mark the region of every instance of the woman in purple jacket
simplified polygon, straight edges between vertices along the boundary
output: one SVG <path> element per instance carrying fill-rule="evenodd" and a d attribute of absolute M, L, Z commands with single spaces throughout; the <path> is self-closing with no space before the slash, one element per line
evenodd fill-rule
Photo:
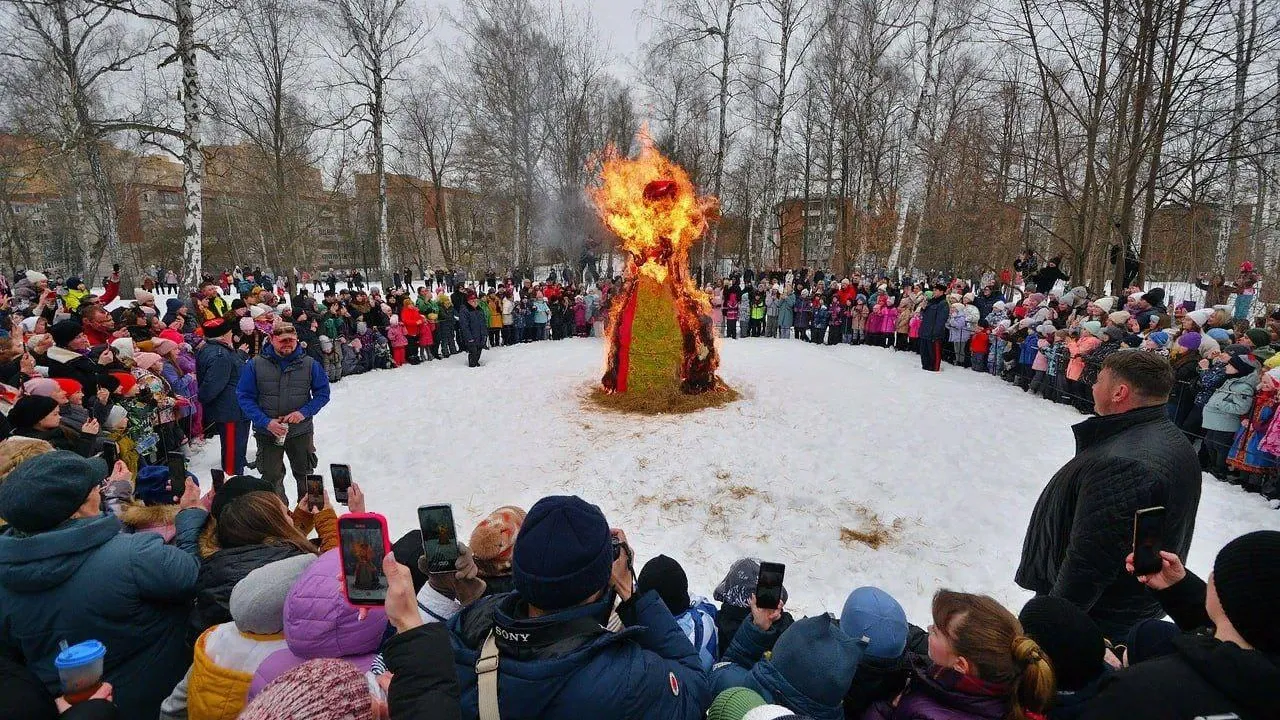
<path fill-rule="evenodd" d="M 910 679 L 904 692 L 894 701 L 874 704 L 862 720 L 1028 720 L 1042 716 L 1055 694 L 1054 681 L 1050 666 L 1038 645 L 1025 635 L 1017 618 L 991 597 L 941 590 L 933 598 L 933 625 L 929 627 L 928 658 L 913 656 Z"/>

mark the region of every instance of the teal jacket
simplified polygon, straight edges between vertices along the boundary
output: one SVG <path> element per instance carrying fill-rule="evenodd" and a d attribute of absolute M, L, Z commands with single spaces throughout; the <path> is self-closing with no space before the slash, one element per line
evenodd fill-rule
<path fill-rule="evenodd" d="M 184 676 L 193 656 L 185 641 L 186 622 L 200 567 L 195 555 L 199 533 L 208 515 L 204 510 L 192 508 L 177 514 L 174 546 L 166 545 L 160 535 L 151 533 L 123 534 L 120 520 L 110 515 L 69 521 L 48 532 L 27 536 L 8 527 L 0 536 L 0 653 L 23 660 L 54 696 L 60 694 L 59 677 L 53 663 L 63 639 L 70 645 L 95 638 L 107 647 L 103 678 L 114 686 L 114 700 L 123 718 L 155 718 L 162 702 Z"/>

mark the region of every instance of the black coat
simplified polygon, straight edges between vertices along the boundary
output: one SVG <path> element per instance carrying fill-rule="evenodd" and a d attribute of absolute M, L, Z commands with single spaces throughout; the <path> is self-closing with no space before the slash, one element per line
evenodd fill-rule
<path fill-rule="evenodd" d="M 923 341 L 944 339 L 948 336 L 946 324 L 950 313 L 950 307 L 946 300 L 946 295 L 940 293 L 929 300 L 922 313 L 919 331 L 919 338 Z"/>
<path fill-rule="evenodd" d="M 460 330 L 465 343 L 483 345 L 487 338 L 488 326 L 483 311 L 478 308 L 472 308 L 465 304 L 459 315 Z"/>
<path fill-rule="evenodd" d="M 863 717 L 873 703 L 892 701 L 904 690 L 911 673 L 910 655 L 928 655 L 928 632 L 914 625 L 909 625 L 906 645 L 902 656 L 892 659 L 880 659 L 864 656 L 859 663 L 852 683 L 843 700 L 842 707 L 846 720 L 857 720 Z"/>
<path fill-rule="evenodd" d="M 1274 720 L 1280 717 L 1280 705 L 1275 694 L 1280 687 L 1280 653 L 1246 650 L 1232 643 L 1222 642 L 1204 634 L 1188 634 L 1174 639 L 1174 653 L 1144 662 L 1103 678 L 1098 696 L 1089 703 L 1082 717 L 1088 720 L 1117 720 L 1138 717 L 1168 718 L 1237 717 L 1241 720 Z M 1154 593 L 1164 611 L 1184 630 L 1202 628 L 1210 622 L 1205 607 L 1207 586 L 1200 578 L 1189 571 L 1185 579 L 1166 590 Z"/>
<path fill-rule="evenodd" d="M 230 597 L 235 585 L 252 571 L 268 564 L 300 554 L 299 550 L 290 545 L 252 545 L 232 548 L 220 549 L 201 562 L 196 588 L 196 598 L 191 620 L 192 642 L 205 630 L 215 625 L 232 621 L 229 606 Z"/>
<path fill-rule="evenodd" d="M 383 655 L 387 669 L 393 677 L 388 693 L 388 707 L 390 716 L 399 720 L 452 720 L 461 718 L 460 693 L 447 626 L 443 623 L 430 623 L 394 636 L 387 641 L 383 649 Z"/>
<path fill-rule="evenodd" d="M 1041 269 L 1031 278 L 1034 284 L 1038 293 L 1049 293 L 1058 280 L 1069 281 L 1069 276 L 1064 273 L 1056 266 L 1047 265 Z"/>
<path fill-rule="evenodd" d="M 100 377 L 106 375 L 107 371 L 91 358 L 60 348 L 51 348 L 47 356 L 49 378 L 67 378 L 75 380 L 80 383 L 86 398 L 92 398 L 96 396 Z"/>
<path fill-rule="evenodd" d="M 1084 720 L 1129 720 L 1133 718 L 1167 718 L 1179 720 L 1197 718 L 1237 718 L 1241 720 L 1275 720 L 1280 717 L 1280 654 L 1244 649 L 1234 644 L 1201 635 L 1184 635 L 1173 640 L 1175 653 L 1138 664 L 1105 678 L 1099 695 L 1090 702 L 1081 716 Z"/>
<path fill-rule="evenodd" d="M 1165 506 L 1164 549 L 1185 557 L 1190 546 L 1201 490 L 1201 476 L 1195 453 L 1183 435 L 1168 419 L 1164 404 L 1115 415 L 1095 417 L 1073 426 L 1077 447 L 1076 456 L 1053 476 L 1038 500 L 1029 523 L 1015 580 L 1019 586 L 1034 592 L 1066 598 L 1085 610 L 1109 637 L 1117 638 L 1140 620 L 1163 617 L 1164 611 L 1143 585 L 1125 571 L 1124 560 L 1132 549 L 1134 513 L 1141 508 Z"/>

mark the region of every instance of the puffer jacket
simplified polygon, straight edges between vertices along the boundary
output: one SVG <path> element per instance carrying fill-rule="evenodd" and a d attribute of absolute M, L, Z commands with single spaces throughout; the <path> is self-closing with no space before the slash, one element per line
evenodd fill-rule
<path fill-rule="evenodd" d="M 1027 530 L 1015 582 L 1029 591 L 1066 598 L 1087 612 L 1110 637 L 1116 637 L 1143 619 L 1162 617 L 1163 610 L 1136 578 L 1124 571 L 1124 559 L 1132 549 L 1132 524 L 1135 511 L 1154 506 L 1166 507 L 1164 548 L 1184 558 L 1190 546 L 1201 492 L 1201 478 L 1196 455 L 1182 433 L 1168 419 L 1164 403 L 1115 415 L 1094 417 L 1073 426 L 1077 449 L 1075 457 L 1054 474 L 1035 505 Z"/>
<path fill-rule="evenodd" d="M 1080 380 L 1085 368 L 1085 357 L 1098 348 L 1102 343 L 1101 339 L 1086 333 L 1077 341 L 1071 355 L 1071 359 L 1067 366 L 1067 379 L 1073 381 Z"/>
<path fill-rule="evenodd" d="M 1213 394 L 1203 408 L 1202 429 L 1235 433 L 1239 429 L 1241 417 L 1249 413 L 1260 378 L 1256 371 L 1248 375 L 1229 377 Z"/>
<path fill-rule="evenodd" d="M 321 353 L 321 361 L 331 384 L 338 381 L 342 378 L 342 369 L 343 357 L 341 347 L 336 344 L 330 353 Z"/>
<path fill-rule="evenodd" d="M 523 617 L 519 597 L 514 593 L 484 598 L 463 609 L 448 622 L 460 690 L 463 719 L 472 720 L 478 717 L 475 667 L 482 643 L 496 625 L 509 637 L 565 633 L 555 647 L 517 644 L 496 635 L 500 657 L 498 702 L 503 720 L 579 720 L 588 708 L 590 717 L 642 720 L 700 720 L 711 700 L 708 681 L 695 650 L 655 591 L 650 591 L 618 606 L 618 615 L 626 629 L 616 633 L 605 631 L 596 619 L 609 611 L 603 602 L 535 618 Z"/>
<path fill-rule="evenodd" d="M 73 644 L 94 638 L 105 644 L 104 679 L 115 687 L 114 700 L 124 718 L 154 718 L 163 700 L 183 676 L 192 656 L 183 631 L 187 605 L 194 593 L 199 564 L 194 554 L 199 530 L 208 514 L 194 507 L 177 514 L 175 546 L 168 546 L 154 533 L 124 534 L 119 520 L 112 515 L 70 520 L 51 531 L 23 536 L 10 529 L 0 535 L 0 655 L 22 657 L 52 695 L 60 694 L 60 679 L 53 663 L 63 641 Z"/>
<path fill-rule="evenodd" d="M 867 331 L 869 312 L 869 308 L 864 304 L 855 304 L 851 311 L 851 325 L 850 330 L 854 331 L 863 332 Z"/>
<path fill-rule="evenodd" d="M 233 548 L 219 548 L 211 526 L 201 535 L 199 552 L 201 559 L 195 604 L 191 618 L 192 642 L 205 630 L 215 625 L 232 621 L 229 606 L 230 595 L 236 584 L 253 570 L 264 565 L 300 554 L 299 550 L 290 545 L 280 544 L 266 544 L 242 546 Z M 316 529 L 321 539 L 320 552 L 337 547 L 337 517 L 332 508 L 326 508 L 313 515 L 303 510 L 295 509 L 291 515 L 294 525 L 305 535 Z"/>
<path fill-rule="evenodd" d="M 854 673 L 852 667 L 848 667 L 849 677 L 836 679 L 831 669 L 840 665 L 841 655 L 845 661 L 860 654 L 857 642 L 835 627 L 830 628 L 823 642 L 815 642 L 802 648 L 793 643 L 788 648 L 777 644 L 784 634 L 773 628 L 766 633 L 749 621 L 742 623 L 725 653 L 722 662 L 716 666 L 711 675 L 713 694 L 732 687 L 746 687 L 759 693 L 767 702 L 784 706 L 798 714 L 818 720 L 843 720 L 842 701 Z M 812 633 L 818 621 L 832 622 L 829 617 L 806 618 L 787 629 L 784 633 Z"/>
<path fill-rule="evenodd" d="M 926 657 L 914 656 L 911 661 L 912 673 L 905 692 L 893 703 L 883 702 L 873 704 L 864 716 L 864 720 L 1003 720 L 1009 712 L 1009 700 L 1002 688 L 971 676 L 962 675 L 954 670 L 934 665 Z"/>
<path fill-rule="evenodd" d="M 271 654 L 258 667 L 249 688 L 250 702 L 271 681 L 308 660 L 322 658 L 339 658 L 349 661 L 363 673 L 369 671 L 388 625 L 385 611 L 380 608 L 371 609 L 364 620 L 359 619 L 359 610 L 348 603 L 339 577 L 341 573 L 340 550 L 334 549 L 324 553 L 304 571 L 290 590 L 284 608 L 284 638 L 288 647 Z"/>

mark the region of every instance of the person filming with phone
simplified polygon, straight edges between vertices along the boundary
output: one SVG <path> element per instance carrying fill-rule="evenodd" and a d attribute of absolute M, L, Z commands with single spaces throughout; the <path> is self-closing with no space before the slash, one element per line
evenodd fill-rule
<path fill-rule="evenodd" d="M 1092 392 L 1098 415 L 1074 426 L 1077 454 L 1053 476 L 1039 498 L 1030 519 L 1015 580 L 1019 586 L 1038 594 L 1065 598 L 1087 612 L 1107 637 L 1119 643 L 1142 620 L 1163 617 L 1164 611 L 1133 576 L 1125 572 L 1125 557 L 1134 550 L 1136 521 L 1140 511 L 1148 511 L 1144 544 L 1184 556 L 1190 547 L 1201 490 L 1201 477 L 1196 455 L 1180 430 L 1168 419 L 1165 406 L 1174 382 L 1169 362 L 1161 355 L 1136 350 L 1112 353 L 1104 363 Z"/>
<path fill-rule="evenodd" d="M 328 377 L 321 364 L 305 353 L 300 347 L 296 330 L 292 324 L 279 323 L 272 329 L 269 345 L 243 367 L 236 390 L 240 408 L 252 424 L 257 447 L 257 468 L 263 479 L 271 482 L 282 499 L 288 502 L 283 483 L 285 473 L 284 460 L 286 454 L 297 485 L 297 497 L 305 495 L 305 478 L 315 468 L 315 459 L 313 418 L 330 400 L 330 390 Z"/>
<path fill-rule="evenodd" d="M 1280 618 L 1274 609 L 1280 601 L 1280 531 L 1266 530 L 1247 533 L 1226 544 L 1217 554 L 1207 583 L 1185 568 L 1179 555 L 1165 551 L 1150 574 L 1139 570 L 1132 555 L 1125 560 L 1127 568 L 1185 633 L 1172 639 L 1173 653 L 1144 661 L 1103 678 L 1097 695 L 1080 716 L 1086 720 L 1126 720 L 1130 718 L 1275 718 L 1277 709 L 1276 689 L 1280 687 Z M 1212 634 L 1191 632 L 1212 626 Z"/>
<path fill-rule="evenodd" d="M 600 509 L 575 496 L 550 496 L 534 504 L 523 521 L 511 558 L 515 592 L 482 598 L 461 610 L 449 623 L 464 718 L 535 718 L 566 720 L 584 717 L 695 720 L 701 718 L 710 700 L 708 679 L 694 648 L 654 589 L 637 595 L 632 552 L 622 530 L 611 530 Z M 620 619 L 623 628 L 610 632 Z"/>

